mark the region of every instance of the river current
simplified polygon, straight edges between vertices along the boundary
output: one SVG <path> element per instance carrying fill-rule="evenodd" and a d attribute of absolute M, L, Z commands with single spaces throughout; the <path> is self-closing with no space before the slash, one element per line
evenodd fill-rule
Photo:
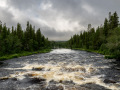
<path fill-rule="evenodd" d="M 0 90 L 120 90 L 120 62 L 119 62 L 114 59 L 105 59 L 103 55 L 84 51 L 67 49 L 53 49 L 52 51 L 48 53 L 38 54 L 27 56 L 16 58 L 9 60 L 1 61 L 0 64 Z"/>

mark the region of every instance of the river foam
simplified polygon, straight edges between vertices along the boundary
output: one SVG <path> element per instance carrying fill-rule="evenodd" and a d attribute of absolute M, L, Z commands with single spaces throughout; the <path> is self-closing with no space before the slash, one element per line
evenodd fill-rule
<path fill-rule="evenodd" d="M 63 85 L 64 87 L 65 88 L 64 84 L 62 84 L 62 82 L 71 81 L 77 85 L 81 85 L 89 83 L 97 84 L 101 86 L 103 86 L 109 89 L 113 89 L 117 90 L 118 88 L 119 87 L 115 84 L 105 84 L 103 81 L 102 77 L 104 77 L 104 75 L 95 75 L 95 73 L 99 72 L 99 68 L 101 68 L 101 67 L 96 67 L 91 64 L 87 65 L 79 65 L 78 63 L 74 62 L 70 63 L 66 62 L 60 62 L 56 63 L 52 61 L 51 61 L 46 64 L 35 64 L 37 63 L 29 64 L 25 64 L 24 67 L 20 68 L 14 68 L 15 69 L 13 70 L 22 69 L 26 71 L 18 72 L 13 73 L 15 74 L 11 74 L 7 77 L 10 78 L 16 78 L 18 80 L 22 80 L 27 77 L 32 78 L 39 78 L 37 79 L 41 78 L 45 79 L 47 83 L 48 86 L 49 84 L 49 82 L 53 80 L 54 81 L 59 83 Z M 8 69 L 13 69 L 13 68 L 5 68 Z M 103 68 L 105 67 L 102 67 L 102 69 Z M 3 78 L 5 77 L 0 77 Z"/>

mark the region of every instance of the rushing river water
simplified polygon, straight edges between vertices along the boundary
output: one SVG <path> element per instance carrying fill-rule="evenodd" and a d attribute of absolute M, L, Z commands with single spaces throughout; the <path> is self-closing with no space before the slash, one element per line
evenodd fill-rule
<path fill-rule="evenodd" d="M 65 49 L 55 49 L 49 53 L 42 54 L 38 54 L 27 56 L 22 57 L 9 60 L 3 61 L 0 62 L 0 90 L 120 90 L 120 67 L 119 62 L 117 62 L 113 59 L 104 59 L 104 56 L 99 54 L 84 51 Z"/>

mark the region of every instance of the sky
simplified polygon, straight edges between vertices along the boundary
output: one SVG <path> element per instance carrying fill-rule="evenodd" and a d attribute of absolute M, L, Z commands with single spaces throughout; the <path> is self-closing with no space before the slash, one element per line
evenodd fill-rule
<path fill-rule="evenodd" d="M 26 24 L 28 20 L 32 25 L 36 27 L 36 31 L 39 27 L 40 28 L 42 33 L 44 36 L 49 38 L 49 40 L 62 41 L 69 40 L 72 35 L 77 34 L 87 29 L 88 24 L 92 24 L 92 27 L 96 27 L 104 23 L 104 19 L 108 17 L 108 13 L 110 12 L 114 13 L 115 11 L 119 14 L 117 15 L 120 16 L 120 0 L 0 0 L 0 20 L 4 23 L 10 28 L 13 26 L 16 26 L 18 22 L 22 25 L 23 28 L 21 29 L 25 30 Z"/>

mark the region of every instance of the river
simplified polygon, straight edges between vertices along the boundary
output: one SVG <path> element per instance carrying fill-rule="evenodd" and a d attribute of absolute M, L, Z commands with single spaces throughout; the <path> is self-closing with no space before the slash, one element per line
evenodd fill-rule
<path fill-rule="evenodd" d="M 53 49 L 51 52 L 42 54 L 38 54 L 27 56 L 16 58 L 9 60 L 1 61 L 0 64 L 0 90 L 120 90 L 120 66 L 120 62 L 118 62 L 114 59 L 104 59 L 104 55 L 89 52 L 76 50 L 66 49 Z"/>

